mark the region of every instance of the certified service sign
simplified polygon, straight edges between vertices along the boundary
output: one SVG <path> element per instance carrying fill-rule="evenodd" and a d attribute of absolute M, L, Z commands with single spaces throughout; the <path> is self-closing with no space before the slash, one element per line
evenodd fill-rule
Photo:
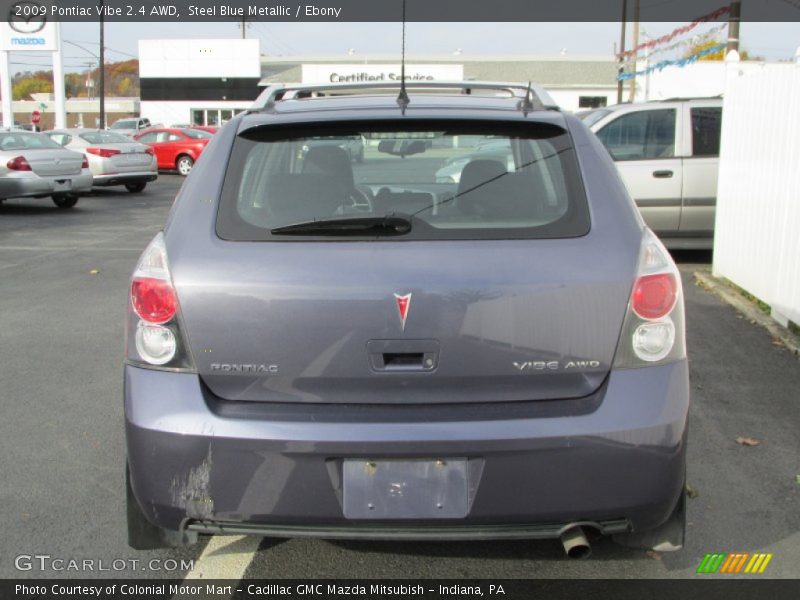
<path fill-rule="evenodd" d="M 47 20 L 47 8 L 42 4 L 29 0 L 22 0 L 11 5 L 8 14 L 5 19 L 0 25 L 0 50 L 7 51 L 47 51 L 51 52 L 57 50 L 57 38 L 55 25 Z"/>

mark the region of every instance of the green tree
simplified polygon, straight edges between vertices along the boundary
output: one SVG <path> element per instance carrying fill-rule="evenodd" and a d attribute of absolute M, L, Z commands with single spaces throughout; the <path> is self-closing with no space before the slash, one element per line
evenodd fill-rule
<path fill-rule="evenodd" d="M 31 94 L 40 93 L 53 93 L 53 86 L 52 82 L 37 78 L 30 78 L 21 80 L 13 85 L 12 90 L 12 96 L 14 100 L 31 100 Z"/>

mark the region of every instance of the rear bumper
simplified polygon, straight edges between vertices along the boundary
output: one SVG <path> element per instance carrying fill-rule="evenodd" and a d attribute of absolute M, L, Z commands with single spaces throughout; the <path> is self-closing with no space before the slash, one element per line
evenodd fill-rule
<path fill-rule="evenodd" d="M 612 372 L 596 397 L 586 399 L 588 410 L 523 416 L 517 408 L 509 419 L 500 411 L 477 418 L 469 407 L 453 405 L 453 419 L 416 419 L 412 407 L 393 412 L 393 417 L 380 420 L 359 417 L 330 420 L 281 416 L 267 417 L 263 405 L 245 416 L 221 410 L 196 376 L 125 367 L 125 401 L 128 456 L 134 493 L 149 520 L 171 530 L 184 526 L 204 532 L 243 532 L 277 536 L 451 538 L 557 537 L 566 526 L 586 523 L 606 533 L 655 528 L 667 519 L 682 492 L 685 475 L 685 440 L 689 395 L 687 362 L 670 365 Z M 466 518 L 419 521 L 347 520 L 342 509 L 342 461 L 346 458 L 441 458 L 466 456 L 471 464 L 469 510 Z"/>
<path fill-rule="evenodd" d="M 143 172 L 121 173 L 98 175 L 93 175 L 93 186 L 103 187 L 108 186 L 151 182 L 157 180 L 158 173 L 154 171 L 141 171 Z"/>
<path fill-rule="evenodd" d="M 88 170 L 84 169 L 80 175 L 49 176 L 40 176 L 30 172 L 18 173 L 0 178 L 0 198 L 6 198 L 40 196 L 48 196 L 53 194 L 57 182 L 65 180 L 71 180 L 71 185 L 67 193 L 82 193 L 90 190 L 92 185 L 92 177 Z"/>

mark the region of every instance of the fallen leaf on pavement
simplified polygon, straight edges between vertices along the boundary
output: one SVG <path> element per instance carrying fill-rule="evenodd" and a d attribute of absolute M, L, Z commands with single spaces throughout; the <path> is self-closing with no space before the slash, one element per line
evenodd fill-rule
<path fill-rule="evenodd" d="M 796 483 L 800 484 L 800 474 L 799 474 L 797 475 L 796 476 Z"/>
<path fill-rule="evenodd" d="M 88 272 L 92 275 L 96 275 L 100 273 L 99 269 L 92 269 Z"/>
<path fill-rule="evenodd" d="M 772 343 L 773 346 L 780 347 L 785 347 L 785 345 L 783 341 L 779 339 L 773 339 L 771 343 Z"/>
<path fill-rule="evenodd" d="M 749 437 L 743 437 L 741 436 L 736 438 L 736 442 L 741 445 L 746 446 L 756 446 L 760 444 L 759 440 Z"/>
<path fill-rule="evenodd" d="M 688 483 L 686 486 L 686 493 L 688 497 L 688 498 L 693 499 L 699 496 L 699 492 L 690 485 Z"/>

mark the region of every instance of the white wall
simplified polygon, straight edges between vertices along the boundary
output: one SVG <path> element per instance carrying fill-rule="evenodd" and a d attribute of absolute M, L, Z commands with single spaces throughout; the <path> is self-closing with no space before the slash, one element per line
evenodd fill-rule
<path fill-rule="evenodd" d="M 743 69 L 739 62 L 729 61 L 725 88 L 714 253 L 714 274 L 727 278 L 771 306 L 774 318 L 785 325 L 787 319 L 800 324 L 800 64 L 767 64 L 755 69 Z"/>
<path fill-rule="evenodd" d="M 191 109 L 198 109 L 249 109 L 252 105 L 252 101 L 167 101 L 140 101 L 140 116 L 149 118 L 151 123 L 166 125 L 191 123 Z"/>
<path fill-rule="evenodd" d="M 139 60 L 139 76 L 143 78 L 191 78 L 242 77 L 257 78 L 261 76 L 260 53 L 259 39 L 145 39 L 138 42 Z"/>
<path fill-rule="evenodd" d="M 669 67 L 644 76 L 638 76 L 636 80 L 636 101 L 639 102 L 691 97 L 712 97 L 721 95 L 725 92 L 726 78 L 726 67 L 724 61 L 698 61 L 681 68 L 675 67 Z M 747 72 L 760 70 L 766 63 L 753 61 L 739 62 L 740 70 Z M 630 83 L 626 80 L 624 90 L 624 99 L 628 100 Z M 640 61 L 636 68 L 642 69 L 647 65 Z"/>

